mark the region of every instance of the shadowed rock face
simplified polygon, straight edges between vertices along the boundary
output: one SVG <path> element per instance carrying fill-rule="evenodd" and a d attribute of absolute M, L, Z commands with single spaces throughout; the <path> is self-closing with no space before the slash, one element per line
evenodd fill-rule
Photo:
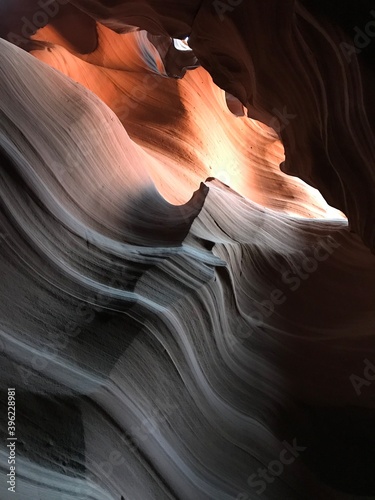
<path fill-rule="evenodd" d="M 15 486 L 9 478 L 11 449 L 5 444 L 0 449 L 0 498 L 51 500 L 152 500 L 156 499 L 209 500 L 374 499 L 375 427 L 374 397 L 375 393 L 374 302 L 375 294 L 373 140 L 373 76 L 375 17 L 373 2 L 215 1 L 101 1 L 17 2 L 1 2 L 0 43 L 0 383 L 2 416 L 8 414 L 7 400 L 16 402 L 15 437 L 12 433 L 12 415 L 0 420 L 2 444 L 17 436 Z"/>

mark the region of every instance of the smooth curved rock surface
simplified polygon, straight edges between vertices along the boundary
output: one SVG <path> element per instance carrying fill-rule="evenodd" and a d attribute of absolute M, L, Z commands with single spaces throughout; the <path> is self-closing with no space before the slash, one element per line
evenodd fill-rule
<path fill-rule="evenodd" d="M 73 4 L 104 24 L 118 31 L 130 23 L 156 34 L 167 34 L 179 38 L 189 36 L 189 42 L 200 63 L 209 71 L 218 85 L 235 96 L 248 108 L 249 116 L 272 126 L 282 138 L 286 153 L 283 171 L 297 176 L 319 190 L 328 202 L 346 214 L 352 227 L 370 248 L 375 248 L 374 168 L 374 110 L 372 92 L 374 81 L 374 43 L 375 7 L 371 0 L 355 3 L 349 0 L 324 2 L 272 0 L 266 3 L 260 0 L 227 2 L 207 0 L 189 3 L 149 1 L 140 5 L 134 15 L 134 2 L 119 0 L 109 3 L 92 0 L 74 0 Z"/>
<path fill-rule="evenodd" d="M 371 500 L 375 498 L 374 324 L 375 266 L 372 225 L 372 155 L 371 64 L 366 46 L 349 61 L 332 47 L 350 35 L 349 8 L 338 21 L 336 8 L 320 10 L 309 2 L 140 2 L 79 0 L 62 5 L 55 17 L 25 38 L 19 16 L 35 16 L 35 5 L 18 2 L 1 6 L 10 16 L 0 24 L 0 33 L 14 44 L 0 39 L 0 219 L 1 227 L 0 345 L 1 415 L 6 416 L 7 387 L 16 387 L 16 494 L 8 491 L 8 422 L 1 418 L 0 498 L 52 500 L 267 499 Z M 189 36 L 191 51 L 172 40 Z M 337 84 L 338 66 L 344 76 Z"/>

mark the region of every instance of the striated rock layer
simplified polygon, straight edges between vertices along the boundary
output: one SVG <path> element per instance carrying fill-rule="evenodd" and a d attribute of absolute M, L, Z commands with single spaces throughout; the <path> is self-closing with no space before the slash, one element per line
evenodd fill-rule
<path fill-rule="evenodd" d="M 349 33 L 344 5 L 339 24 L 335 8 L 320 10 L 309 2 L 139 2 L 83 0 L 60 2 L 60 8 L 34 31 L 24 32 L 22 17 L 33 20 L 39 5 L 19 1 L 0 7 L 9 14 L 0 29 L 0 109 L 0 210 L 1 232 L 0 368 L 2 415 L 6 415 L 7 387 L 16 387 L 16 493 L 8 490 L 8 422 L 1 418 L 0 498 L 52 500 L 253 499 L 375 499 L 374 394 L 375 364 L 374 332 L 375 260 L 373 253 L 371 76 L 368 47 L 348 53 Z"/>
<path fill-rule="evenodd" d="M 320 7 L 319 2 L 303 1 L 215 1 L 190 2 L 150 0 L 135 7 L 134 2 L 119 0 L 110 3 L 94 0 L 74 0 L 72 3 L 105 25 L 120 32 L 130 24 L 157 34 L 166 32 L 173 37 L 189 36 L 189 44 L 200 62 L 211 74 L 218 85 L 238 98 L 248 110 L 249 116 L 273 126 L 282 139 L 286 154 L 283 171 L 299 177 L 320 191 L 328 202 L 346 214 L 352 227 L 370 248 L 375 248 L 374 217 L 374 109 L 372 91 L 374 80 L 373 64 L 375 49 L 372 40 L 374 35 L 375 13 L 373 2 L 365 0 L 355 5 L 349 0 L 343 3 L 332 0 Z"/>

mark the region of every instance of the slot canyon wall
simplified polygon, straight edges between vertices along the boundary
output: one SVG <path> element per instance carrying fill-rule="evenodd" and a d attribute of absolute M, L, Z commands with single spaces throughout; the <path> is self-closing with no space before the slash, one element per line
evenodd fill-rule
<path fill-rule="evenodd" d="M 0 2 L 0 233 L 1 240 L 0 363 L 1 396 L 0 499 L 41 500 L 226 500 L 375 499 L 375 346 L 374 117 L 375 5 L 374 1 L 252 0 L 4 0 Z"/>

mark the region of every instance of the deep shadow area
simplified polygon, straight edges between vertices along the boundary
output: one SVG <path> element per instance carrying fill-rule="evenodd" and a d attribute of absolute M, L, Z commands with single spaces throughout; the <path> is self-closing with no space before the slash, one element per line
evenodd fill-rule
<path fill-rule="evenodd" d="M 303 406 L 304 413 L 306 418 L 296 428 L 297 441 L 303 442 L 307 449 L 300 457 L 311 469 L 321 481 L 340 491 L 351 494 L 360 495 L 375 495 L 375 410 L 355 407 L 347 407 L 331 408 L 307 406 Z"/>

